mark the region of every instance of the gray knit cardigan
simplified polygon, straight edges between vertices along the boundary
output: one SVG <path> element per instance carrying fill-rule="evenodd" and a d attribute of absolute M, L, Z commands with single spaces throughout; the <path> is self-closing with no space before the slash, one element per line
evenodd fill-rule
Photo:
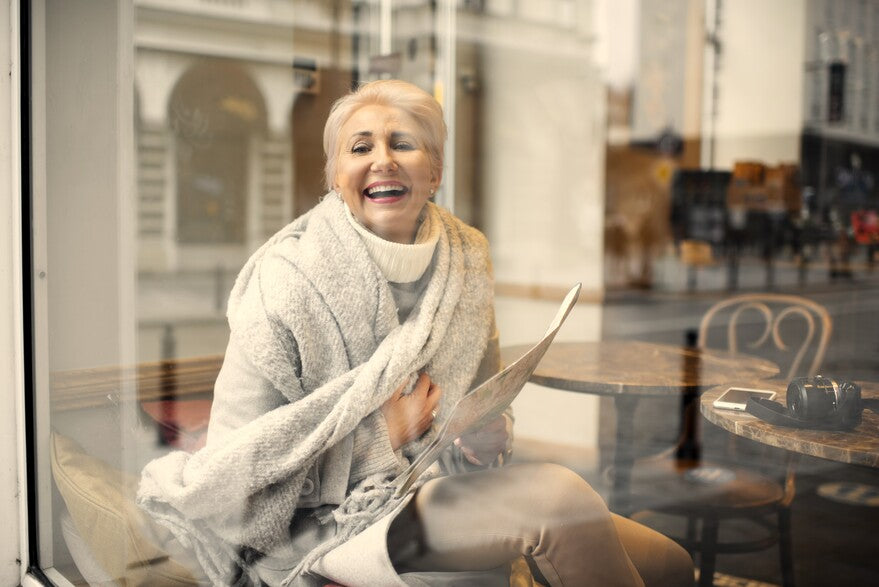
<path fill-rule="evenodd" d="M 231 331 L 249 362 L 288 402 L 211 442 L 198 453 L 173 452 L 146 465 L 138 492 L 138 504 L 193 549 L 208 577 L 216 584 L 228 584 L 234 576 L 256 579 L 243 552 L 270 552 L 289 538 L 289 527 L 307 476 L 324 454 L 335 451 L 334 466 L 350 466 L 354 433 L 360 422 L 374 413 L 403 381 L 424 370 L 443 390 L 440 411 L 446 411 L 468 391 L 486 348 L 493 317 L 492 282 L 487 243 L 483 235 L 430 202 L 428 212 L 444 226 L 435 252 L 430 280 L 421 299 L 403 324 L 399 322 L 390 287 L 371 259 L 361 239 L 346 218 L 342 202 L 332 194 L 312 210 L 283 229 L 258 250 L 242 269 L 230 296 L 228 315 Z M 335 539 L 308 556 L 294 573 L 306 572 L 317 558 L 397 507 L 388 481 L 395 471 L 378 471 L 356 483 L 333 514 L 339 528 Z M 413 457 L 433 439 L 434 430 L 403 448 L 404 457 Z"/>

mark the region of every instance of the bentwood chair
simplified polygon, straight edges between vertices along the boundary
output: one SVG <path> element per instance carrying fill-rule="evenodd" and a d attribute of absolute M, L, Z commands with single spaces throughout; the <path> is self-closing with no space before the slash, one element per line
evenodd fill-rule
<path fill-rule="evenodd" d="M 700 324 L 697 343 L 699 347 L 724 348 L 733 354 L 745 353 L 773 359 L 782 367 L 783 377 L 787 380 L 799 375 L 815 375 L 823 360 L 832 329 L 832 321 L 826 309 L 817 303 L 797 295 L 768 294 L 744 294 L 718 302 L 705 313 Z M 757 326 L 761 333 L 755 338 L 741 342 L 744 337 L 743 330 L 750 325 Z M 719 343 L 717 333 L 725 335 L 725 344 Z"/>
<path fill-rule="evenodd" d="M 669 458 L 648 460 L 633 472 L 633 494 L 645 500 L 646 508 L 632 516 L 650 526 L 651 512 L 686 520 L 686 531 L 679 536 L 672 536 L 693 555 L 698 555 L 700 573 L 699 585 L 712 585 L 717 554 L 753 552 L 778 544 L 783 584 L 788 587 L 794 583 L 790 525 L 790 506 L 794 496 L 796 458 L 789 452 L 784 457 L 785 463 L 774 471 L 760 470 L 755 466 L 771 460 L 763 453 L 753 453 L 767 448 L 754 444 L 743 448 L 730 446 L 733 438 L 724 436 L 728 443 L 720 448 L 718 462 L 685 462 Z M 745 353 L 771 359 L 781 366 L 781 377 L 786 381 L 795 376 L 815 374 L 821 365 L 831 333 L 832 322 L 826 308 L 812 301 L 798 296 L 777 294 L 745 294 L 718 302 L 703 315 L 698 332 L 697 345 L 701 348 L 722 348 L 734 354 Z M 721 541 L 721 524 L 732 527 L 737 534 L 734 539 Z M 698 410 L 698 402 L 694 402 L 689 409 Z M 751 455 L 743 455 L 741 451 L 751 451 Z M 784 476 L 776 474 L 783 468 Z"/>

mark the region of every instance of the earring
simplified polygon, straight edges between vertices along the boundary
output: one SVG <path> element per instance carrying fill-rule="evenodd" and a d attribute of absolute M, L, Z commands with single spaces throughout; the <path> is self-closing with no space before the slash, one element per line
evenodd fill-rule
<path fill-rule="evenodd" d="M 430 188 L 429 192 L 431 196 L 435 194 L 436 190 L 435 188 Z"/>

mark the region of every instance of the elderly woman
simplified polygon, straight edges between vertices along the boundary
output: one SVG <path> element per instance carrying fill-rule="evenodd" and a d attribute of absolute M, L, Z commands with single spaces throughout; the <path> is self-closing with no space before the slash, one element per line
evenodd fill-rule
<path fill-rule="evenodd" d="M 494 321 L 489 253 L 485 237 L 430 201 L 441 181 L 445 130 L 440 106 L 428 93 L 402 81 L 377 81 L 365 85 L 336 102 L 325 127 L 326 180 L 331 189 L 319 205 L 276 234 L 250 258 L 238 278 L 229 301 L 230 342 L 216 385 L 206 448 L 192 455 L 175 452 L 145 467 L 138 502 L 193 548 L 208 578 L 215 583 L 324 584 L 325 578 L 347 585 L 508 585 L 510 562 L 525 556 L 535 576 L 549 585 L 668 585 L 692 583 L 692 562 L 682 549 L 657 533 L 610 514 L 597 494 L 577 475 L 559 466 L 524 464 L 493 468 L 509 451 L 512 419 L 507 413 L 478 432 L 461 437 L 406 497 L 396 498 L 390 481 L 435 438 L 437 426 L 466 391 L 498 369 L 498 341 Z"/>

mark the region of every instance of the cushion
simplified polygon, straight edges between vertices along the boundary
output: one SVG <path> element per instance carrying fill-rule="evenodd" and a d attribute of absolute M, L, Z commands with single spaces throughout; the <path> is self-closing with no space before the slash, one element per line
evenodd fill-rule
<path fill-rule="evenodd" d="M 134 500 L 138 483 L 137 478 L 114 468 L 104 462 L 85 453 L 74 440 L 53 432 L 51 440 L 51 464 L 55 483 L 63 499 L 78 534 L 89 548 L 94 559 L 111 578 L 124 579 L 123 584 L 130 585 L 160 584 L 165 585 L 198 585 L 195 575 L 201 575 L 191 561 L 180 561 L 187 555 L 170 532 L 156 523 L 137 506 Z M 174 559 L 168 552 L 176 553 Z"/>
<path fill-rule="evenodd" d="M 78 533 L 68 511 L 66 509 L 57 515 L 64 541 L 78 571 L 90 587 L 116 587 L 119 583 L 104 571 L 102 566 L 95 560 L 90 548 Z"/>

